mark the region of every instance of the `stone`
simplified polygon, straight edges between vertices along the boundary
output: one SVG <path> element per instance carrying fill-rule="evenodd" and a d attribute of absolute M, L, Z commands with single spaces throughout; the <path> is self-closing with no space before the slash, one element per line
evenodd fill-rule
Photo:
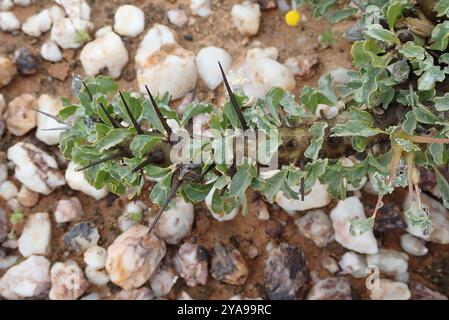
<path fill-rule="evenodd" d="M 205 47 L 200 50 L 197 55 L 195 59 L 199 74 L 201 78 L 208 87 L 212 90 L 216 89 L 222 82 L 223 78 L 220 70 L 217 62 L 220 62 L 222 66 L 224 71 L 227 72 L 232 64 L 232 58 L 230 54 L 222 48 L 214 47 Z"/>
<path fill-rule="evenodd" d="M 285 64 L 290 70 L 294 76 L 306 79 L 313 77 L 316 73 L 320 62 L 318 54 L 308 54 L 306 55 L 300 55 L 293 57 L 288 58 L 285 62 Z"/>
<path fill-rule="evenodd" d="M 122 70 L 129 61 L 128 53 L 121 38 L 114 32 L 110 31 L 99 37 L 93 41 L 86 44 L 82 50 L 80 55 L 80 59 L 86 74 L 94 76 L 106 70 L 108 75 L 115 79 L 120 77 Z"/>
<path fill-rule="evenodd" d="M 428 249 L 425 245 L 424 241 L 411 235 L 412 234 L 405 234 L 401 236 L 400 241 L 402 249 L 409 254 L 410 254 L 414 256 L 423 256 L 427 254 L 429 250 Z"/>
<path fill-rule="evenodd" d="M 401 276 L 405 273 L 407 273 L 409 257 L 404 253 L 393 250 L 385 249 L 379 249 L 378 253 L 371 255 L 367 255 L 366 262 L 368 266 L 375 266 L 379 268 L 379 270 L 387 275 L 395 276 L 397 281 L 399 281 Z"/>
<path fill-rule="evenodd" d="M 175 100 L 183 97 L 195 87 L 198 74 L 195 62 L 195 55 L 192 51 L 184 49 L 180 45 L 176 43 L 173 32 L 167 27 L 156 23 L 146 34 L 138 50 L 135 58 L 136 62 L 137 75 L 137 79 L 139 86 L 141 92 L 146 93 L 145 85 L 147 85 L 154 96 L 167 92 L 171 95 L 173 100 Z"/>
<path fill-rule="evenodd" d="M 17 30 L 19 30 L 21 25 L 20 21 L 18 20 L 16 16 L 13 12 L 5 11 L 1 11 L 0 14 L 0 30 L 4 32 L 11 32 Z"/>
<path fill-rule="evenodd" d="M 94 223 L 90 222 L 81 222 L 76 224 L 64 235 L 63 240 L 64 244 L 69 248 L 75 251 L 80 253 L 85 251 L 91 247 L 96 246 L 100 238 L 98 230 Z"/>
<path fill-rule="evenodd" d="M 22 185 L 20 190 L 17 196 L 17 199 L 22 206 L 27 207 L 32 207 L 36 205 L 38 203 L 39 199 L 39 194 L 27 188 L 26 186 Z"/>
<path fill-rule="evenodd" d="M 49 214 L 46 212 L 41 212 L 39 213 L 31 214 L 26 221 L 24 228 L 20 237 L 18 240 L 18 247 L 19 251 L 24 257 L 28 257 L 32 255 L 45 255 L 49 254 L 50 250 L 51 228 L 51 222 L 49 218 Z"/>
<path fill-rule="evenodd" d="M 13 4 L 12 0 L 0 0 L 0 10 L 5 11 L 6 11 L 12 8 L 14 4 Z"/>
<path fill-rule="evenodd" d="M 173 267 L 169 265 L 165 264 L 161 264 L 150 279 L 150 286 L 153 293 L 156 297 L 163 297 L 169 294 L 173 286 L 177 282 L 178 277 Z"/>
<path fill-rule="evenodd" d="M 16 198 L 18 194 L 18 190 L 14 183 L 13 183 L 10 181 L 6 181 L 0 184 L 0 199 L 7 201 L 11 199 Z"/>
<path fill-rule="evenodd" d="M 179 198 L 174 199 L 174 206 L 167 210 L 163 214 L 156 225 L 154 230 L 158 237 L 164 240 L 167 244 L 171 244 L 173 245 L 178 243 L 185 237 L 190 234 L 192 227 L 194 219 L 194 208 L 193 204 L 185 202 L 182 198 L 178 197 Z"/>
<path fill-rule="evenodd" d="M 37 101 L 33 95 L 29 94 L 23 94 L 10 101 L 6 110 L 3 116 L 4 120 L 5 119 L 8 130 L 13 134 L 17 136 L 23 136 L 31 130 L 37 125 L 37 117 L 35 109 L 37 108 Z"/>
<path fill-rule="evenodd" d="M 152 276 L 166 252 L 166 248 L 165 243 L 152 233 L 149 235 L 149 228 L 142 225 L 137 225 L 132 227 L 115 239 L 108 249 L 108 254 L 106 264 L 106 269 L 112 282 L 126 290 L 136 289 L 143 285 Z"/>
<path fill-rule="evenodd" d="M 7 239 L 8 233 L 8 221 L 7 217 L 2 208 L 0 208 L 0 243 L 1 243 Z"/>
<path fill-rule="evenodd" d="M 63 7 L 69 17 L 75 21 L 80 19 L 85 20 L 90 20 L 91 10 L 90 6 L 89 5 L 86 0 L 53 0 L 62 7 Z"/>
<path fill-rule="evenodd" d="M 217 244 L 214 248 L 211 261 L 210 272 L 213 278 L 221 282 L 233 285 L 242 285 L 246 282 L 249 272 L 248 268 L 244 259 L 240 252 L 236 248 L 226 247 L 222 244 Z"/>
<path fill-rule="evenodd" d="M 34 56 L 29 49 L 25 47 L 21 47 L 14 52 L 14 60 L 13 60 L 20 74 L 25 75 L 32 75 L 36 73 L 38 69 L 38 64 Z"/>
<path fill-rule="evenodd" d="M 40 53 L 41 53 L 42 58 L 48 61 L 53 62 L 58 62 L 62 61 L 63 57 L 63 55 L 61 51 L 55 42 L 51 41 L 47 41 L 42 45 Z"/>
<path fill-rule="evenodd" d="M 169 20 L 170 23 L 180 28 L 184 27 L 187 23 L 188 22 L 188 18 L 186 14 L 183 10 L 179 9 L 175 9 L 167 11 L 167 16 Z"/>
<path fill-rule="evenodd" d="M 52 24 L 52 20 L 50 14 L 50 9 L 45 9 L 38 13 L 29 17 L 22 25 L 22 31 L 26 34 L 33 37 L 40 37 L 44 33 L 50 30 Z"/>
<path fill-rule="evenodd" d="M 131 290 L 122 290 L 113 298 L 116 300 L 152 300 L 154 297 L 150 290 L 148 288 L 144 287 L 143 288 Z"/>
<path fill-rule="evenodd" d="M 17 73 L 17 69 L 15 65 L 11 60 L 6 57 L 2 56 L 0 56 L 0 88 L 5 86 L 9 84 Z M 1 114 L 3 112 L 0 112 L 0 116 Z"/>
<path fill-rule="evenodd" d="M 69 187 L 74 190 L 81 191 L 81 192 L 94 198 L 97 200 L 99 200 L 107 196 L 108 192 L 107 188 L 97 189 L 90 184 L 86 179 L 83 172 L 76 171 L 77 167 L 74 162 L 70 162 L 66 170 L 65 174 L 65 178 Z"/>
<path fill-rule="evenodd" d="M 77 35 L 81 32 L 89 32 L 93 28 L 93 24 L 86 20 L 77 19 L 77 20 L 72 20 L 69 18 L 57 19 L 59 20 L 54 21 L 53 26 L 51 30 L 51 35 L 50 40 L 56 43 L 63 49 L 76 49 L 80 47 L 83 43 L 77 40 Z M 75 25 L 71 22 L 75 21 Z"/>
<path fill-rule="evenodd" d="M 83 214 L 83 209 L 80 201 L 75 197 L 70 197 L 72 198 L 59 200 L 56 209 L 54 213 L 56 223 L 63 223 L 75 221 L 79 221 Z"/>
<path fill-rule="evenodd" d="M 242 90 L 249 98 L 249 104 L 256 102 L 257 99 L 264 99 L 269 90 L 275 87 L 279 87 L 290 92 L 294 89 L 296 84 L 294 76 L 286 66 L 272 59 L 266 58 L 247 58 L 245 59 L 240 59 L 234 63 L 227 74 L 227 77 L 232 88 Z"/>
<path fill-rule="evenodd" d="M 232 210 L 228 213 L 223 212 L 217 213 L 212 210 L 212 198 L 216 188 L 212 188 L 208 195 L 206 196 L 205 201 L 206 206 L 215 220 L 222 222 L 229 221 L 235 218 L 236 215 L 238 214 L 239 210 L 238 208 Z"/>
<path fill-rule="evenodd" d="M 181 245 L 178 251 L 174 261 L 177 273 L 186 281 L 187 286 L 193 287 L 199 284 L 201 285 L 205 285 L 207 281 L 208 275 L 208 265 L 209 255 L 206 249 L 200 245 L 187 242 Z"/>
<path fill-rule="evenodd" d="M 108 274 L 103 270 L 99 270 L 93 267 L 89 266 L 88 265 L 85 269 L 85 274 L 89 282 L 90 283 L 97 286 L 105 286 L 110 282 L 110 278 Z"/>
<path fill-rule="evenodd" d="M 62 108 L 62 102 L 56 97 L 44 94 L 39 97 L 38 102 L 38 110 L 42 112 L 37 114 L 37 123 L 36 138 L 48 145 L 57 145 L 60 140 L 60 134 L 64 131 L 52 130 L 47 129 L 63 128 L 67 126 L 57 121 L 53 118 L 46 115 L 44 113 L 48 114 L 52 116 L 57 117 L 59 112 Z"/>
<path fill-rule="evenodd" d="M 319 208 L 327 206 L 330 202 L 331 198 L 327 190 L 327 185 L 322 184 L 317 181 L 312 187 L 311 191 L 305 195 L 304 201 L 301 201 L 301 199 L 288 199 L 281 190 L 275 198 L 275 202 L 290 215 L 294 215 L 298 211 L 306 211 L 312 209 Z M 300 191 L 300 186 L 293 186 L 292 190 L 299 193 Z"/>
<path fill-rule="evenodd" d="M 315 283 L 310 291 L 307 296 L 307 300 L 352 300 L 351 289 L 350 283 L 348 279 L 344 278 L 336 278 L 332 277 L 330 278 L 326 278 L 319 280 Z"/>
<path fill-rule="evenodd" d="M 234 25 L 242 36 L 254 36 L 258 33 L 261 19 L 261 13 L 259 4 L 248 1 L 244 1 L 244 2 L 240 4 L 236 4 L 232 7 L 231 14 L 232 20 Z"/>
<path fill-rule="evenodd" d="M 326 256 L 322 261 L 322 267 L 332 274 L 333 274 L 337 273 L 340 269 L 336 259 L 330 256 Z"/>
<path fill-rule="evenodd" d="M 410 285 L 411 296 L 411 300 L 448 300 L 448 297 L 438 292 L 431 289 L 423 284 L 416 282 L 412 282 Z"/>
<path fill-rule="evenodd" d="M 360 236 L 354 235 L 350 232 L 350 219 L 362 219 L 366 218 L 364 211 L 363 205 L 357 197 L 352 196 L 338 202 L 337 206 L 331 211 L 331 219 L 335 234 L 335 240 L 347 249 L 364 254 L 376 254 L 378 250 L 377 242 L 372 230 L 369 230 Z"/>
<path fill-rule="evenodd" d="M 64 176 L 59 172 L 57 163 L 55 159 L 37 147 L 29 143 L 19 142 L 8 149 L 7 153 L 8 159 L 14 163 L 15 167 L 15 177 L 24 185 L 29 189 L 35 192 L 47 195 L 51 194 L 56 188 L 65 184 Z"/>
<path fill-rule="evenodd" d="M 134 37 L 138 35 L 144 31 L 145 25 L 145 19 L 144 12 L 139 8 L 135 6 L 131 5 L 121 5 L 117 10 L 114 17 L 114 31 L 120 35 L 130 37 Z"/>
<path fill-rule="evenodd" d="M 345 253 L 341 258 L 339 262 L 339 265 L 343 274 L 350 274 L 356 278 L 363 278 L 367 276 L 367 265 L 365 259 L 362 255 L 350 251 Z"/>
<path fill-rule="evenodd" d="M 432 224 L 432 228 L 431 233 L 427 234 L 418 226 L 416 226 L 409 222 L 407 218 L 405 218 L 408 227 L 407 231 L 414 236 L 422 239 L 428 241 L 444 244 L 449 244 L 449 215 L 447 209 L 439 202 L 431 198 L 425 194 L 421 192 L 421 201 L 424 207 L 429 209 L 431 217 Z M 405 212 L 410 206 L 410 197 L 407 195 L 403 206 Z"/>
<path fill-rule="evenodd" d="M 107 251 L 103 247 L 97 246 L 92 246 L 85 251 L 83 255 L 84 259 L 84 262 L 90 267 L 96 270 L 99 270 L 104 268 L 106 263 L 107 255 Z"/>
<path fill-rule="evenodd" d="M 275 47 L 268 47 L 264 48 L 256 47 L 247 50 L 246 57 L 248 59 L 254 59 L 265 58 L 275 60 L 277 60 L 279 55 L 278 49 Z"/>
<path fill-rule="evenodd" d="M 0 270 L 6 270 L 16 264 L 19 258 L 19 256 L 13 255 L 9 255 L 11 256 L 1 257 L 0 258 Z"/>
<path fill-rule="evenodd" d="M 334 240 L 334 234 L 331 221 L 328 215 L 322 210 L 311 210 L 301 217 L 295 220 L 295 223 L 298 228 L 300 233 L 307 238 L 313 241 L 317 246 L 321 248 L 325 247 Z"/>
<path fill-rule="evenodd" d="M 265 290 L 269 298 L 273 300 L 293 300 L 299 291 L 303 291 L 309 278 L 309 273 L 306 259 L 300 248 L 286 243 L 282 243 L 277 246 L 270 242 L 267 246 L 266 251 L 268 255 L 265 261 L 264 268 L 265 286 Z"/>
<path fill-rule="evenodd" d="M 9 300 L 15 300 L 31 298 L 37 299 L 44 298 L 50 288 L 51 283 L 50 278 L 50 264 L 49 260 L 41 256 L 31 256 L 22 262 L 8 269 L 0 280 L 0 296 Z"/>
<path fill-rule="evenodd" d="M 83 295 L 89 286 L 82 270 L 75 261 L 69 260 L 64 263 L 60 262 L 56 262 L 52 267 L 50 271 L 52 285 L 49 294 L 49 300 L 76 300 Z"/>
<path fill-rule="evenodd" d="M 207 17 L 212 13 L 210 0 L 191 0 L 190 8 L 192 13 L 195 15 L 202 17 Z"/>
<path fill-rule="evenodd" d="M 379 288 L 374 287 L 370 293 L 370 300 L 409 300 L 411 296 L 410 290 L 406 284 L 401 282 L 396 282 L 391 280 L 385 279 L 379 279 Z"/>

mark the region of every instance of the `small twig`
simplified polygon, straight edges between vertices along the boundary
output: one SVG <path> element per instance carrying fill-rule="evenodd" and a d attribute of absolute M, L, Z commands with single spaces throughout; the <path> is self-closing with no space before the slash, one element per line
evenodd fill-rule
<path fill-rule="evenodd" d="M 240 122 L 243 129 L 243 130 L 247 130 L 249 128 L 244 117 L 240 107 L 234 95 L 227 79 L 224 71 L 220 62 L 218 62 L 221 72 L 225 85 L 227 91 L 230 98 L 231 105 L 232 105 L 238 117 Z"/>
<path fill-rule="evenodd" d="M 162 151 L 158 150 L 154 151 L 156 152 L 150 154 L 148 158 L 134 168 L 131 172 L 134 173 L 141 170 L 142 169 L 149 164 L 154 163 L 161 163 L 164 159 L 164 155 Z"/>
<path fill-rule="evenodd" d="M 159 210 L 149 229 L 149 234 L 151 234 L 151 233 L 157 224 L 168 205 L 172 199 L 176 194 L 176 193 L 182 184 L 184 180 L 178 180 L 180 179 L 176 178 L 168 195 L 165 201 L 162 206 Z"/>
<path fill-rule="evenodd" d="M 121 127 L 112 117 L 107 110 L 103 104 L 103 103 L 100 102 L 99 104 L 102 110 L 105 114 L 108 119 L 111 123 L 114 128 L 116 129 Z"/>
<path fill-rule="evenodd" d="M 78 168 L 76 171 L 78 172 L 83 171 L 94 166 L 98 165 L 107 161 L 114 160 L 124 157 L 128 154 L 127 153 L 121 152 L 120 153 L 112 155 L 109 156 L 93 162 L 81 168 Z"/>
<path fill-rule="evenodd" d="M 68 124 L 57 117 L 52 115 L 48 113 L 34 108 L 33 110 L 46 116 L 56 121 L 61 124 L 67 125 Z"/>
<path fill-rule="evenodd" d="M 172 133 L 172 130 L 168 124 L 166 120 L 163 116 L 158 106 L 147 85 L 145 85 L 146 90 L 150 98 L 150 100 L 160 121 L 165 130 L 169 140 Z"/>
<path fill-rule="evenodd" d="M 71 127 L 65 127 L 61 128 L 50 128 L 40 129 L 38 130 L 45 131 L 63 131 L 71 129 Z"/>
<path fill-rule="evenodd" d="M 133 124 L 139 135 L 144 133 L 142 129 L 138 123 L 136 119 L 132 113 L 121 91 L 119 91 L 120 96 L 122 100 L 126 110 Z"/>
<path fill-rule="evenodd" d="M 201 180 L 204 179 L 205 176 L 212 170 L 216 167 L 216 163 L 215 162 L 211 164 L 210 164 L 202 174 L 201 176 Z"/>
<path fill-rule="evenodd" d="M 90 99 L 93 103 L 93 96 L 90 90 L 87 86 L 85 82 L 83 80 L 82 83 L 84 87 L 85 88 L 87 93 L 88 93 Z"/>

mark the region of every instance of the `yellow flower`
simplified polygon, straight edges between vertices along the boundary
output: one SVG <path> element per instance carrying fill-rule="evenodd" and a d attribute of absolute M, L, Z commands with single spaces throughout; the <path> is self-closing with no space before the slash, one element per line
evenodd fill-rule
<path fill-rule="evenodd" d="M 299 11 L 295 10 L 290 10 L 285 16 L 285 20 L 288 25 L 291 26 L 297 26 L 301 19 L 301 14 Z"/>

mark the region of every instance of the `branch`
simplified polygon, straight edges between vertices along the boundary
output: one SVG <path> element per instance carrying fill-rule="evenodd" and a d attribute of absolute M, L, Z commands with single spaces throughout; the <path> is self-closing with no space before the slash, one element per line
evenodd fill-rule
<path fill-rule="evenodd" d="M 124 104 L 126 110 L 132 122 L 134 127 L 139 135 L 144 134 L 143 130 L 142 129 L 138 123 L 136 119 L 132 113 L 121 91 L 119 91 L 120 96 Z"/>
<path fill-rule="evenodd" d="M 101 108 L 110 122 L 111 122 L 112 126 L 116 129 L 121 127 L 112 117 L 107 110 L 103 104 L 103 103 L 100 102 L 99 104 Z"/>
<path fill-rule="evenodd" d="M 151 234 L 151 233 L 157 224 L 161 217 L 163 213 L 172 199 L 176 194 L 176 193 L 182 184 L 183 180 L 180 180 L 177 178 L 171 188 L 170 192 L 162 206 L 159 210 L 156 216 L 151 225 L 148 233 Z"/>
<path fill-rule="evenodd" d="M 134 168 L 131 172 L 134 173 L 142 169 L 149 164 L 154 163 L 161 163 L 164 159 L 164 155 L 162 151 L 160 150 L 156 150 L 155 152 L 150 154 L 147 159 L 146 159 L 141 163 Z"/>
<path fill-rule="evenodd" d="M 150 100 L 160 121 L 165 130 L 169 140 L 172 133 L 172 130 L 165 119 L 162 114 L 147 85 L 145 85 L 146 90 L 150 98 Z"/>
<path fill-rule="evenodd" d="M 109 156 L 93 162 L 81 168 L 78 168 L 76 171 L 78 172 L 83 171 L 94 166 L 98 165 L 107 161 L 114 160 L 125 157 L 127 155 L 129 155 L 125 152 L 119 152 L 121 153 L 114 154 Z"/>
<path fill-rule="evenodd" d="M 249 128 L 244 117 L 240 107 L 234 95 L 227 79 L 224 71 L 220 62 L 218 62 L 226 89 L 230 98 L 231 105 L 232 105 L 238 117 L 240 122 L 243 129 L 243 130 L 247 130 Z"/>
<path fill-rule="evenodd" d="M 67 123 L 63 121 L 56 116 L 54 116 L 46 112 L 33 108 L 33 110 L 50 118 L 56 121 L 61 124 L 67 125 Z"/>

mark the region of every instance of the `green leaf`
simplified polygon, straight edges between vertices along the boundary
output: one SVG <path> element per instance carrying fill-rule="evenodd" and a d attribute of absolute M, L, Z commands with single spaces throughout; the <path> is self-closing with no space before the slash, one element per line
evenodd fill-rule
<path fill-rule="evenodd" d="M 445 15 L 447 16 L 448 15 L 449 7 L 449 0 L 438 0 L 435 5 L 434 7 L 434 11 L 436 11 L 438 17 L 441 17 Z"/>
<path fill-rule="evenodd" d="M 139 157 L 137 158 L 142 158 L 148 155 L 149 151 L 156 145 L 163 140 L 164 140 L 164 137 L 159 136 L 147 135 L 138 135 L 133 138 L 133 139 L 130 145 L 130 148 L 134 156 Z"/>
<path fill-rule="evenodd" d="M 153 188 L 150 193 L 150 198 L 152 202 L 158 204 L 161 208 L 164 203 L 168 197 L 169 194 L 171 190 L 172 182 L 172 178 L 174 171 L 171 171 L 165 175 Z"/>
<path fill-rule="evenodd" d="M 417 122 L 415 115 L 416 114 L 412 111 L 408 111 L 405 117 L 406 118 L 402 126 L 402 129 L 407 133 L 411 135 L 413 135 L 416 128 Z"/>
<path fill-rule="evenodd" d="M 386 18 L 388 23 L 391 30 L 393 30 L 397 20 L 401 15 L 407 1 L 393 1 L 393 2 L 388 8 L 386 14 Z"/>
<path fill-rule="evenodd" d="M 406 153 L 407 152 L 418 152 L 422 150 L 418 146 L 407 140 L 400 138 L 396 138 L 398 139 L 395 139 L 396 144 L 400 145 Z"/>
<path fill-rule="evenodd" d="M 389 178 L 387 175 L 384 175 L 378 172 L 374 172 L 374 173 L 371 177 L 371 183 L 373 187 L 373 188 L 379 196 L 384 196 L 388 194 L 391 194 L 394 190 L 394 186 L 393 186 L 388 182 Z"/>
<path fill-rule="evenodd" d="M 437 185 L 440 192 L 442 196 L 444 206 L 449 209 L 449 184 L 445 177 L 441 174 L 439 170 L 435 168 L 436 178 Z"/>
<path fill-rule="evenodd" d="M 324 140 L 325 130 L 328 126 L 329 125 L 325 122 L 315 122 L 310 129 L 311 133 L 312 131 L 313 138 L 311 143 L 305 151 L 304 154 L 307 157 L 313 160 L 316 160 L 322 147 Z"/>
<path fill-rule="evenodd" d="M 79 106 L 74 105 L 70 105 L 61 109 L 58 113 L 58 117 L 64 120 L 68 119 L 69 117 L 76 113 L 76 112 L 79 108 Z"/>
<path fill-rule="evenodd" d="M 278 112 L 278 108 L 280 104 L 281 98 L 284 96 L 285 92 L 282 88 L 276 87 L 270 90 L 267 94 L 265 98 L 265 105 L 268 109 L 268 110 L 273 117 L 276 124 L 280 126 L 281 125 L 281 121 Z"/>
<path fill-rule="evenodd" d="M 328 16 L 328 19 L 330 23 L 337 23 L 350 17 L 356 13 L 357 13 L 357 9 L 355 8 L 346 8 L 344 9 L 335 11 Z"/>
<path fill-rule="evenodd" d="M 112 130 L 102 138 L 96 142 L 95 146 L 97 147 L 100 152 L 102 152 L 111 148 L 121 143 L 132 136 L 132 135 L 129 129 L 123 128 L 117 128 L 119 129 L 114 129 Z"/>
<path fill-rule="evenodd" d="M 400 41 L 396 34 L 390 31 L 385 29 L 379 24 L 371 24 L 373 25 L 369 25 L 366 34 L 371 37 L 377 40 L 386 42 L 390 44 L 393 44 L 400 45 Z"/>
<path fill-rule="evenodd" d="M 366 138 L 365 137 L 355 136 L 353 137 L 351 137 L 351 143 L 353 148 L 358 152 L 364 152 L 366 148 L 367 144 Z"/>
<path fill-rule="evenodd" d="M 315 183 L 317 179 L 321 177 L 325 172 L 327 167 L 328 161 L 328 159 L 318 159 L 312 163 L 308 163 L 305 168 L 306 173 L 305 182 L 305 193 L 309 192 L 312 187 Z"/>
<path fill-rule="evenodd" d="M 446 21 L 437 25 L 436 25 L 432 32 L 431 43 L 432 41 L 431 47 L 430 45 L 429 49 L 434 50 L 443 51 L 447 48 L 449 41 L 448 36 L 449 38 L 449 21 Z"/>
<path fill-rule="evenodd" d="M 273 176 L 265 180 L 263 187 L 260 191 L 264 194 L 268 201 L 268 202 L 273 203 L 275 198 L 286 182 L 288 171 L 286 170 L 281 170 Z"/>
<path fill-rule="evenodd" d="M 369 137 L 377 135 L 383 132 L 382 130 L 376 128 L 372 128 L 369 123 L 363 121 L 357 120 L 350 120 L 345 124 L 338 124 L 334 126 L 331 130 L 333 134 L 331 135 L 337 137 L 352 136 L 356 136 Z"/>
<path fill-rule="evenodd" d="M 425 56 L 425 50 L 423 47 L 416 45 L 414 42 L 410 41 L 406 43 L 405 43 L 399 51 L 400 53 L 404 55 L 404 57 L 410 60 L 412 59 L 423 60 L 424 60 Z"/>
<path fill-rule="evenodd" d="M 439 97 L 434 97 L 435 107 L 436 110 L 440 112 L 449 110 L 449 93 L 447 93 L 443 96 Z"/>
<path fill-rule="evenodd" d="M 257 170 L 255 166 L 246 164 L 239 167 L 237 172 L 234 176 L 229 186 L 229 191 L 231 196 L 242 198 L 248 188 L 251 184 L 252 179 L 257 175 Z"/>
<path fill-rule="evenodd" d="M 361 219 L 350 218 L 350 233 L 354 236 L 360 236 L 369 231 L 373 229 L 375 221 L 375 216 L 372 216 L 368 218 L 359 218 Z"/>
<path fill-rule="evenodd" d="M 214 183 L 205 184 L 193 183 L 194 182 L 186 184 L 182 189 L 181 192 L 186 202 L 198 203 L 204 200 L 210 192 L 214 185 Z"/>
<path fill-rule="evenodd" d="M 184 111 L 183 116 L 181 121 L 181 125 L 183 125 L 187 123 L 190 119 L 201 114 L 207 113 L 211 113 L 214 109 L 212 105 L 211 104 L 195 103 L 190 103 L 186 108 Z"/>
<path fill-rule="evenodd" d="M 430 213 L 427 208 L 420 207 L 416 202 L 412 202 L 410 208 L 404 212 L 405 219 L 407 223 L 418 227 L 422 230 L 424 234 L 428 234 L 431 232 L 433 225 L 431 218 Z"/>
<path fill-rule="evenodd" d="M 438 116 L 433 113 L 430 109 L 422 105 L 418 105 L 414 110 L 415 116 L 417 121 L 421 123 L 430 124 L 435 124 L 439 122 L 440 120 Z"/>

